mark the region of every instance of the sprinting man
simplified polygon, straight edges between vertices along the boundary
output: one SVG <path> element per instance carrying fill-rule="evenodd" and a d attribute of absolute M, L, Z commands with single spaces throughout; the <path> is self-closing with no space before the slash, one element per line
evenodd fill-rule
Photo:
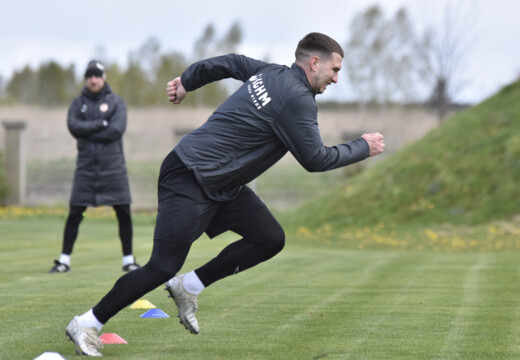
<path fill-rule="evenodd" d="M 311 172 L 325 171 L 342 167 L 381 153 L 384 149 L 383 135 L 376 133 L 365 134 L 351 142 L 331 147 L 324 146 L 319 133 L 315 95 L 323 93 L 330 84 L 337 82 L 344 54 L 340 45 L 330 37 L 319 33 L 309 33 L 297 45 L 294 64 L 290 67 L 271 64 L 234 54 L 202 60 L 189 66 L 182 75 L 168 82 L 166 89 L 170 103 L 180 104 L 189 92 L 215 81 L 232 77 L 245 83 L 219 107 L 201 127 L 186 135 L 165 159 L 161 167 L 158 183 L 158 210 L 151 258 L 146 265 L 121 277 L 101 301 L 85 313 L 72 319 L 66 329 L 67 334 L 75 343 L 78 352 L 93 356 L 101 356 L 99 349 L 101 345 L 97 335 L 104 324 L 121 310 L 163 283 L 175 302 L 181 323 L 194 335 L 200 332 L 195 313 L 198 309 L 197 296 L 201 291 L 220 279 L 248 269 L 273 257 L 284 248 L 285 236 L 283 229 L 259 197 L 246 185 L 278 161 L 289 151 L 305 169 Z M 226 247 L 213 259 L 201 267 L 185 274 L 176 276 L 187 256 L 192 243 L 204 233 L 213 238 L 229 229 L 243 238 Z"/>
<path fill-rule="evenodd" d="M 127 121 L 126 105 L 122 98 L 113 93 L 107 82 L 103 64 L 95 59 L 88 63 L 84 74 L 85 85 L 80 95 L 73 100 L 68 110 L 67 123 L 71 135 L 76 139 L 78 151 L 73 183 L 69 204 L 69 212 L 65 225 L 62 243 L 62 251 L 60 257 L 54 261 L 54 265 L 48 273 L 65 273 L 71 270 L 71 255 L 86 208 L 108 205 L 113 207 L 117 217 L 119 232 L 123 255 L 122 270 L 128 272 L 140 267 L 135 260 L 132 247 L 133 235 L 130 205 L 131 199 L 129 184 L 123 149 L 122 137 L 126 129 Z"/>

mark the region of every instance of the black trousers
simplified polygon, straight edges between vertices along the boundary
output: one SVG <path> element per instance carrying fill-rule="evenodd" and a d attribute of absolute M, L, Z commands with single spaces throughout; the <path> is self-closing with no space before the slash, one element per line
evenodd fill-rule
<path fill-rule="evenodd" d="M 68 255 L 72 254 L 73 248 L 79 232 L 79 226 L 83 219 L 83 214 L 87 207 L 85 206 L 70 205 L 69 214 L 65 226 L 62 247 L 62 253 Z M 118 221 L 119 231 L 119 235 L 121 242 L 123 255 L 132 255 L 132 240 L 133 234 L 130 205 L 128 204 L 124 204 L 122 205 L 114 205 L 113 207 Z"/>
<path fill-rule="evenodd" d="M 207 197 L 192 174 L 173 152 L 165 160 L 161 168 L 158 193 L 159 203 L 152 254 L 149 261 L 146 265 L 119 278 L 113 287 L 93 309 L 94 314 L 100 322 L 105 323 L 122 309 L 175 276 L 184 263 L 192 243 L 205 232 L 212 237 L 230 229 L 243 238 L 228 245 L 213 259 L 195 271 L 205 286 L 228 276 L 248 269 L 272 257 L 283 249 L 285 241 L 285 235 L 283 229 L 257 195 L 247 187 L 242 188 L 237 197 L 228 201 L 214 201 Z"/>

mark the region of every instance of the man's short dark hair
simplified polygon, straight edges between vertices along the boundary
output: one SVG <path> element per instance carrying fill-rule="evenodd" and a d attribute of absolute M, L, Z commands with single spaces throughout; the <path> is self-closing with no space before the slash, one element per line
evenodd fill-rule
<path fill-rule="evenodd" d="M 328 36 L 324 34 L 314 32 L 308 34 L 299 42 L 295 52 L 295 57 L 297 60 L 307 56 L 314 52 L 319 52 L 328 56 L 330 56 L 334 52 L 338 53 L 342 57 L 344 57 L 344 53 L 342 48 L 335 40 Z"/>

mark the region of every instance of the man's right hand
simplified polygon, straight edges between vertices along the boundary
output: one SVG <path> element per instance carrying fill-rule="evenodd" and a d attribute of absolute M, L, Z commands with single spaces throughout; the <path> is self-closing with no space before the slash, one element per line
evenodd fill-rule
<path fill-rule="evenodd" d="M 167 83 L 166 91 L 168 96 L 169 101 L 175 104 L 180 104 L 184 98 L 185 98 L 187 93 L 181 82 L 181 79 L 182 78 L 178 77 Z"/>
<path fill-rule="evenodd" d="M 383 139 L 383 135 L 379 133 L 370 133 L 368 134 L 363 134 L 361 137 L 366 140 L 369 146 L 369 156 L 374 156 L 380 154 L 384 151 L 385 145 Z"/>

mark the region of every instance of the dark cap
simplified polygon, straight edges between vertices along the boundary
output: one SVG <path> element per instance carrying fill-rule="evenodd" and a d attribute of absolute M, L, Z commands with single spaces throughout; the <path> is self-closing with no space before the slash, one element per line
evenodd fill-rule
<path fill-rule="evenodd" d="M 103 65 L 100 61 L 94 60 L 93 60 L 88 63 L 84 76 L 85 78 L 86 79 L 92 76 L 103 77 L 104 77 L 105 69 Z"/>

